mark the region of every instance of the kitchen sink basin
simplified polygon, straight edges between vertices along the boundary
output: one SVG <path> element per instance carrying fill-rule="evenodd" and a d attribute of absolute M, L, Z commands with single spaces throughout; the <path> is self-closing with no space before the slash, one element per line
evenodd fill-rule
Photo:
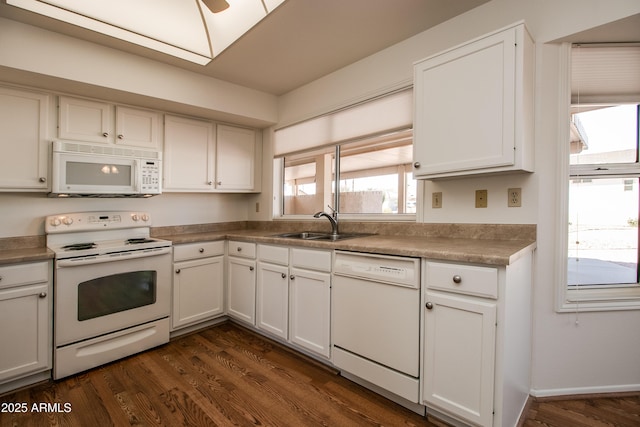
<path fill-rule="evenodd" d="M 288 238 L 292 239 L 309 240 L 319 240 L 334 241 L 367 236 L 372 234 L 350 233 L 342 233 L 334 235 L 330 233 L 318 232 L 302 231 L 304 232 L 297 232 L 278 234 L 272 237 Z"/>

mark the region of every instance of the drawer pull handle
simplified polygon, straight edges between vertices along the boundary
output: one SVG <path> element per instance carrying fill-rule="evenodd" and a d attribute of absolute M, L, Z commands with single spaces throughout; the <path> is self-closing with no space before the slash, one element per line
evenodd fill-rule
<path fill-rule="evenodd" d="M 199 248 L 199 252 L 202 253 L 204 252 L 204 248 Z"/>
<path fill-rule="evenodd" d="M 175 272 L 177 274 L 179 274 L 181 271 L 181 269 L 176 269 Z"/>
<path fill-rule="evenodd" d="M 284 273 L 282 273 L 281 276 L 284 280 L 286 278 L 286 274 Z"/>
<path fill-rule="evenodd" d="M 462 282 L 462 279 L 460 275 L 454 275 L 452 280 L 453 280 L 454 283 L 459 284 Z"/>
<path fill-rule="evenodd" d="M 433 303 L 431 302 L 427 302 L 425 305 L 425 307 L 429 310 L 433 309 Z"/>
<path fill-rule="evenodd" d="M 39 298 L 44 298 L 48 295 L 47 294 L 46 292 L 42 292 L 39 294 Z"/>

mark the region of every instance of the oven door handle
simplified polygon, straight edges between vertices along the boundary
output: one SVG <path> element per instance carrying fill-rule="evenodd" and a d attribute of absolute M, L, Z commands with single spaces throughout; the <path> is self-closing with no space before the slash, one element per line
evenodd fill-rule
<path fill-rule="evenodd" d="M 117 261 L 148 257 L 162 255 L 171 253 L 171 247 L 160 247 L 162 248 L 157 248 L 135 251 L 125 251 L 108 254 L 82 257 L 68 259 L 56 260 L 56 268 L 65 267 L 72 267 Z"/>

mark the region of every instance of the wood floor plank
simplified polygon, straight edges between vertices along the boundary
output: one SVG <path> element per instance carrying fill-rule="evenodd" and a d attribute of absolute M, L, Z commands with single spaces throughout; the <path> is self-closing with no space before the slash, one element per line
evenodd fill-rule
<path fill-rule="evenodd" d="M 176 339 L 168 344 L 78 375 L 0 396 L 0 402 L 15 402 L 55 404 L 72 404 L 71 412 L 56 412 L 0 413 L 0 427 L 39 426 L 101 427 L 106 426 L 297 426 L 411 426 L 444 427 L 445 423 L 418 415 L 338 375 L 336 371 L 235 324 L 227 323 Z M 532 402 L 522 425 L 526 427 L 640 427 L 640 393 L 631 394 L 598 400 L 594 398 L 541 401 Z"/>

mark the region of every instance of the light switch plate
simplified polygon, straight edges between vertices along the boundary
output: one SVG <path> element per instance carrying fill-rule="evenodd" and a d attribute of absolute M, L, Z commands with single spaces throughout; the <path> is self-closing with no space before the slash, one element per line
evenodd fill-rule
<path fill-rule="evenodd" d="M 442 208 L 442 192 L 433 192 L 432 195 L 432 208 Z"/>

